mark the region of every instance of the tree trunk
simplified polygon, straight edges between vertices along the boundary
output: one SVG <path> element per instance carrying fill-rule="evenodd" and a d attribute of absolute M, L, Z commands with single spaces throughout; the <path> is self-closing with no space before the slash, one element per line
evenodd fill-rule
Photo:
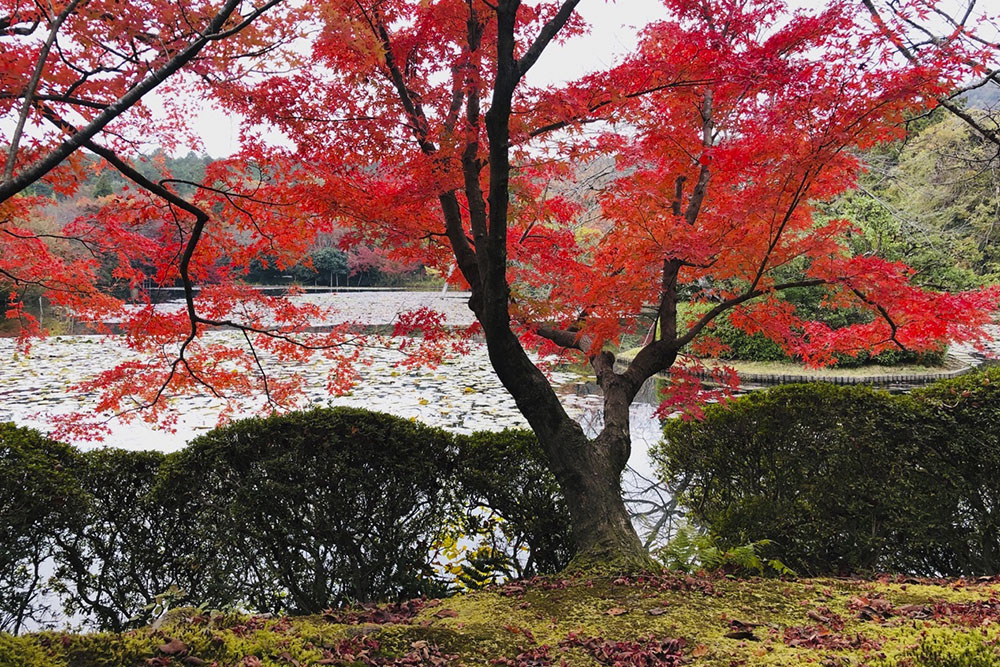
<path fill-rule="evenodd" d="M 568 416 L 547 378 L 532 362 L 511 329 L 507 255 L 510 194 L 510 123 L 515 88 L 549 43 L 570 18 L 580 0 L 565 0 L 556 15 L 549 20 L 526 53 L 516 54 L 517 12 L 522 0 L 499 0 L 489 5 L 496 17 L 496 71 L 489 110 L 481 114 L 479 88 L 472 85 L 467 93 L 466 118 L 473 131 L 461 157 L 467 215 L 465 220 L 455 190 L 439 194 L 446 231 L 458 266 L 471 288 L 469 307 L 481 322 L 492 366 L 538 438 L 565 497 L 570 512 L 576 549 L 574 563 L 583 567 L 599 566 L 608 569 L 647 569 L 653 564 L 630 522 L 621 496 L 620 481 L 630 447 L 626 412 L 634 393 L 625 400 L 625 424 L 621 423 L 619 412 L 611 419 L 606 414 L 606 428 L 594 441 L 588 440 L 579 424 Z M 423 122 L 413 123 L 415 135 L 424 153 L 432 157 L 437 151 L 424 129 L 426 118 L 418 100 L 406 86 L 403 72 L 391 58 L 392 49 L 386 48 L 388 63 L 408 115 Z M 484 26 L 473 3 L 469 3 L 468 46 L 470 53 L 479 49 Z M 485 123 L 488 146 L 488 192 L 483 196 L 480 121 Z"/>
<path fill-rule="evenodd" d="M 617 391 L 610 392 L 605 400 L 605 427 L 596 439 L 588 439 L 580 425 L 566 413 L 549 382 L 531 361 L 503 317 L 500 322 L 491 322 L 485 317 L 484 331 L 491 362 L 501 381 L 511 394 L 539 440 L 565 499 L 570 514 L 575 550 L 571 569 L 603 569 L 623 571 L 642 571 L 654 568 L 655 564 L 642 544 L 629 518 L 621 493 L 621 478 L 631 450 L 628 415 L 629 396 Z"/>
<path fill-rule="evenodd" d="M 596 439 L 588 441 L 584 435 L 578 442 L 545 447 L 564 495 L 571 518 L 576 552 L 572 567 L 588 569 L 597 566 L 631 570 L 648 570 L 652 562 L 633 526 L 623 501 L 620 478 L 625 464 L 615 461 L 606 431 Z"/>

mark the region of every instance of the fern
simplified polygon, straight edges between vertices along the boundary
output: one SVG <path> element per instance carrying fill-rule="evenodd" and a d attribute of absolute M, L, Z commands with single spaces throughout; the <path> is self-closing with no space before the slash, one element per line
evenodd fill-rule
<path fill-rule="evenodd" d="M 761 576 L 768 574 L 780 576 L 794 576 L 794 572 L 778 559 L 763 560 L 760 555 L 761 550 L 772 545 L 771 540 L 762 540 L 733 547 L 727 547 L 719 543 L 718 539 L 709 533 L 700 531 L 686 523 L 679 528 L 674 536 L 657 554 L 667 568 L 691 573 L 699 570 L 712 571 L 721 571 L 728 575 L 738 576 L 755 574 Z"/>

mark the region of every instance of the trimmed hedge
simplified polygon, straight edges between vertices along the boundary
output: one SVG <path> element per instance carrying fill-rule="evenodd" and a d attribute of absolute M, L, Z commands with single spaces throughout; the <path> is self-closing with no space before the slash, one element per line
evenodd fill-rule
<path fill-rule="evenodd" d="M 63 611 L 68 615 L 92 619 L 99 627 L 119 631 L 148 621 L 157 597 L 171 586 L 187 586 L 171 537 L 178 527 L 188 524 L 186 518 L 170 513 L 151 492 L 157 476 L 168 457 L 156 451 L 133 451 L 108 448 L 78 453 L 72 471 L 82 497 L 80 510 L 64 530 L 51 533 L 56 544 L 54 588 L 63 602 Z"/>
<path fill-rule="evenodd" d="M 1000 442 L 995 426 L 1000 415 L 1000 368 L 946 381 L 908 395 L 895 395 L 861 386 L 845 387 L 826 384 L 788 385 L 744 396 L 725 406 L 709 406 L 702 422 L 669 421 L 664 429 L 664 439 L 656 454 L 667 483 L 675 487 L 686 481 L 683 501 L 695 523 L 731 546 L 770 540 L 768 557 L 776 557 L 801 574 L 843 574 L 872 571 L 952 576 L 1000 573 Z"/>
<path fill-rule="evenodd" d="M 340 604 L 440 595 L 456 583 L 434 560 L 444 537 L 488 545 L 490 559 L 471 562 L 480 549 L 465 554 L 469 571 L 488 579 L 519 574 L 555 573 L 569 561 L 568 518 L 554 479 L 545 469 L 539 446 L 529 431 L 510 431 L 460 436 L 381 413 L 337 407 L 241 421 L 210 431 L 174 454 L 106 449 L 83 452 L 12 425 L 0 426 L 0 630 L 14 632 L 52 617 L 52 603 L 89 626 L 117 631 L 146 624 L 168 607 L 181 604 L 276 613 L 315 613 Z M 34 568 L 40 573 L 34 580 L 23 576 Z"/>
<path fill-rule="evenodd" d="M 467 536 L 479 536 L 480 548 L 467 559 L 459 579 L 468 586 L 477 587 L 504 578 L 520 578 L 559 572 L 568 565 L 573 555 L 569 514 L 555 478 L 549 471 L 546 458 L 533 433 L 526 430 L 505 429 L 501 432 L 480 432 L 467 436 L 458 436 L 461 464 L 457 469 L 459 491 L 467 510 L 462 518 L 459 529 Z"/>
<path fill-rule="evenodd" d="M 0 632 L 18 633 L 25 623 L 37 622 L 48 614 L 44 563 L 50 559 L 54 549 L 53 536 L 63 533 L 80 516 L 83 494 L 72 472 L 79 455 L 72 447 L 43 437 L 36 431 L 0 422 Z"/>
<path fill-rule="evenodd" d="M 935 545 L 935 562 L 951 565 L 952 571 L 970 573 L 1000 573 L 1000 427 L 1000 368 L 992 368 L 983 373 L 972 374 L 933 384 L 912 394 L 927 413 L 926 428 L 915 434 L 921 446 L 921 458 L 916 470 L 938 489 L 943 501 L 952 500 L 947 517 L 950 529 Z"/>
<path fill-rule="evenodd" d="M 262 419 L 241 420 L 196 438 L 168 464 L 157 485 L 157 497 L 177 515 L 187 517 L 198 530 L 179 533 L 176 540 L 187 559 L 213 573 L 192 592 L 197 600 L 217 607 L 240 599 L 257 611 L 318 613 L 329 606 L 394 597 L 410 598 L 440 592 L 426 559 L 436 532 L 451 508 L 453 491 L 448 483 L 456 456 L 454 441 L 448 433 L 385 414 L 353 409 L 317 409 Z"/>

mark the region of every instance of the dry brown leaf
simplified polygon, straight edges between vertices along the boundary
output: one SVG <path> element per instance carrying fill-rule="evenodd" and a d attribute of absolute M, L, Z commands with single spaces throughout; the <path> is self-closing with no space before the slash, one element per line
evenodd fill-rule
<path fill-rule="evenodd" d="M 166 643 L 158 647 L 158 650 L 162 653 L 173 656 L 179 655 L 187 652 L 189 648 L 186 644 L 175 638 L 173 638 Z"/>

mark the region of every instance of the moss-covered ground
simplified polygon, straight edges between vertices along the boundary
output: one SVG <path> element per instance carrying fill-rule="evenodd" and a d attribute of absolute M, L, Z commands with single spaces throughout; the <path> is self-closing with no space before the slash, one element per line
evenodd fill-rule
<path fill-rule="evenodd" d="M 264 666 L 347 665 L 689 665 L 846 665 L 956 667 L 1000 665 L 1000 579 L 968 581 L 811 579 L 790 581 L 761 579 L 744 580 L 665 574 L 645 577 L 611 578 L 535 579 L 439 600 L 420 600 L 379 608 L 331 611 L 323 616 L 266 618 L 177 610 L 156 627 L 119 634 L 78 634 L 48 632 L 16 637 L 0 635 L 0 666 L 177 665 Z"/>

